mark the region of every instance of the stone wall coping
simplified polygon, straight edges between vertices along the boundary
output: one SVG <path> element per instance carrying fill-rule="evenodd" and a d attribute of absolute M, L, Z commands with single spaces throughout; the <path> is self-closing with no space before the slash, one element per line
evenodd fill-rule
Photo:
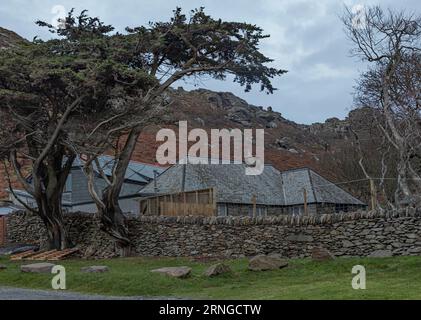
<path fill-rule="evenodd" d="M 271 225 L 302 226 L 311 225 L 323 225 L 355 220 L 373 219 L 377 218 L 390 219 L 394 219 L 408 217 L 421 217 L 421 208 L 406 208 L 408 209 L 389 211 L 360 211 L 349 213 L 327 214 L 305 216 L 291 215 L 284 215 L 264 217 L 237 217 L 233 216 L 221 217 L 196 217 L 192 216 L 180 217 L 158 216 L 142 216 L 135 218 L 141 222 L 149 223 L 164 224 L 170 223 L 185 224 L 212 225 Z"/>
<path fill-rule="evenodd" d="M 169 216 L 129 216 L 128 220 L 135 222 L 137 221 L 145 223 L 158 224 L 174 224 L 207 225 L 277 225 L 294 226 L 321 225 L 337 223 L 348 221 L 370 219 L 380 218 L 387 219 L 394 219 L 412 217 L 421 217 L 421 208 L 406 208 L 404 209 L 385 211 L 359 211 L 348 213 L 326 214 L 318 214 L 306 216 L 290 215 L 285 215 L 262 217 L 256 217 L 256 218 L 245 216 L 210 217 L 184 216 L 173 217 Z M 65 215 L 84 216 L 94 218 L 92 213 L 77 212 L 73 213 L 68 213 Z M 32 215 L 34 214 L 26 211 L 15 211 L 13 215 Z"/>

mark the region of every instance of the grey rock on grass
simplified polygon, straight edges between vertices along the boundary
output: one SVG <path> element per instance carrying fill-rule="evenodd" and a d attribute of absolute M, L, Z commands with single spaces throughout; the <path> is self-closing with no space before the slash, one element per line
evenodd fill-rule
<path fill-rule="evenodd" d="M 205 276 L 210 277 L 216 276 L 218 275 L 232 272 L 231 268 L 227 265 L 222 263 L 218 263 L 209 267 L 204 273 Z"/>
<path fill-rule="evenodd" d="M 167 267 L 151 270 L 151 272 L 160 273 L 169 276 L 177 278 L 184 278 L 188 277 L 191 273 L 191 269 L 192 270 L 190 267 L 182 266 L 180 267 Z"/>
<path fill-rule="evenodd" d="M 288 266 L 288 261 L 285 259 L 283 259 L 276 255 L 257 255 L 249 260 L 249 264 L 248 269 L 252 271 L 259 271 L 274 270 L 282 268 Z"/>
<path fill-rule="evenodd" d="M 35 263 L 31 264 L 21 265 L 21 270 L 22 272 L 31 273 L 51 273 L 52 268 L 56 265 L 55 264 L 42 262 L 44 263 Z"/>
<path fill-rule="evenodd" d="M 311 256 L 313 260 L 318 261 L 326 261 L 333 260 L 335 257 L 330 251 L 325 248 L 321 247 L 314 247 L 311 252 Z"/>

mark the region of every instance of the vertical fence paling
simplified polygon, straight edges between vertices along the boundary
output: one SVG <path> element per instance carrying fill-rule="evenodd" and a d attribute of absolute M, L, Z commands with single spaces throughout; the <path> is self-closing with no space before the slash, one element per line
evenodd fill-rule
<path fill-rule="evenodd" d="M 205 189 L 183 192 L 161 195 L 144 199 L 140 201 L 140 214 L 173 216 L 215 216 L 217 208 L 216 203 L 216 193 L 214 188 Z"/>

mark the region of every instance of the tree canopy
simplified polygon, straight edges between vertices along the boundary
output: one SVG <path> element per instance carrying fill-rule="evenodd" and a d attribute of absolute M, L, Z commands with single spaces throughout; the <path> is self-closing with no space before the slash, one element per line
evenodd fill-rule
<path fill-rule="evenodd" d="M 82 153 L 89 156 L 85 172 L 89 178 L 91 194 L 97 205 L 104 229 L 123 245 L 128 245 L 127 229 L 124 224 L 124 217 L 118 203 L 118 199 L 130 159 L 140 134 L 145 125 L 153 121 L 160 122 L 160 98 L 175 81 L 185 78 L 206 76 L 222 80 L 230 76 L 248 92 L 256 84 L 264 91 L 270 94 L 276 90 L 270 82 L 287 71 L 268 66 L 273 60 L 265 56 L 259 49 L 260 42 L 267 37 L 261 28 L 249 23 L 231 22 L 213 18 L 205 13 L 204 8 L 195 9 L 186 14 L 176 7 L 170 20 L 126 29 L 123 33 L 115 32 L 113 27 L 102 22 L 99 18 L 89 16 L 86 9 L 76 16 L 72 9 L 57 28 L 42 21 L 36 22 L 39 26 L 49 28 L 57 37 L 46 41 L 38 39 L 14 49 L 0 52 L 0 116 L 3 123 L 8 124 L 0 129 L 0 153 L 3 159 L 9 160 L 25 188 L 36 200 L 38 207 L 36 211 L 43 218 L 55 247 L 63 247 L 65 240 L 61 208 L 61 198 L 65 182 L 73 161 L 77 155 Z M 111 149 L 116 153 L 112 176 L 106 179 L 107 187 L 98 194 L 92 183 L 92 165 L 97 157 Z M 32 184 L 27 183 L 20 169 L 20 159 L 30 163 L 33 180 Z M 121 136 L 127 137 L 123 144 L 118 143 Z"/>

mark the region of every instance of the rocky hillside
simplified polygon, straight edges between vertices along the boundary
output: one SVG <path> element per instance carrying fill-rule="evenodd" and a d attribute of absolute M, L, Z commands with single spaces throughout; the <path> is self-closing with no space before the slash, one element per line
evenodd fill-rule
<path fill-rule="evenodd" d="M 0 50 L 9 48 L 17 46 L 20 43 L 24 42 L 25 40 L 14 32 L 0 27 Z"/>
<path fill-rule="evenodd" d="M 273 111 L 271 107 L 255 106 L 229 92 L 216 92 L 204 89 L 199 89 L 191 91 L 187 91 L 180 87 L 176 89 L 171 89 L 166 98 L 168 105 L 168 112 L 165 116 L 173 123 L 182 120 L 187 120 L 189 129 L 196 128 L 203 128 L 207 130 L 211 128 L 260 128 L 265 129 L 265 161 L 282 170 L 306 166 L 313 168 L 332 180 L 350 180 L 357 177 L 343 169 L 341 162 L 343 150 L 353 147 L 353 135 L 350 129 L 350 123 L 359 123 L 364 119 L 368 119 L 364 110 L 353 110 L 346 119 L 342 120 L 335 118 L 328 119 L 323 123 L 317 123 L 310 125 L 298 124 L 283 117 L 281 113 Z M 149 128 L 142 137 L 133 159 L 149 162 L 155 162 L 155 153 L 157 145 L 155 141 L 155 135 L 157 128 Z M 338 165 L 332 166 L 332 160 L 338 161 Z"/>
<path fill-rule="evenodd" d="M 340 186 L 364 201 L 368 201 L 369 185 L 358 163 L 360 158 L 351 127 L 363 139 L 363 146 L 371 155 L 370 159 L 364 159 L 371 162 L 374 167 L 380 162 L 378 150 L 372 136 L 373 132 L 367 131 L 373 121 L 372 110 L 358 109 L 351 111 L 344 120 L 333 118 L 328 119 L 323 123 L 317 123 L 310 125 L 298 124 L 283 117 L 280 113 L 273 111 L 270 107 L 254 106 L 229 92 L 216 92 L 204 89 L 189 91 L 179 88 L 171 90 L 165 98 L 169 104 L 166 116 L 173 123 L 182 120 L 187 120 L 189 129 L 203 127 L 208 130 L 212 128 L 265 128 L 265 161 L 282 170 L 307 166 L 315 170 L 333 182 L 341 182 Z M 157 128 L 148 128 L 141 138 L 134 154 L 134 159 L 149 162 L 156 162 L 155 153 L 158 145 L 155 141 L 155 135 Z"/>
<path fill-rule="evenodd" d="M 313 133 L 310 126 L 297 124 L 282 117 L 280 113 L 273 111 L 270 107 L 266 108 L 249 104 L 244 100 L 229 92 L 216 92 L 204 89 L 199 89 L 191 91 L 186 91 L 180 87 L 170 91 L 166 98 L 168 105 L 168 113 L 166 117 L 175 123 L 180 120 L 187 120 L 189 128 L 219 129 L 226 128 L 256 128 L 265 129 L 266 159 L 281 169 L 285 169 L 300 166 L 307 166 L 318 167 L 318 155 L 326 149 L 326 142 Z M 140 149 L 136 156 L 145 161 L 155 161 L 154 154 L 141 153 Z M 154 139 L 154 130 L 150 129 L 143 140 Z M 142 146 L 138 146 L 144 150 Z"/>

